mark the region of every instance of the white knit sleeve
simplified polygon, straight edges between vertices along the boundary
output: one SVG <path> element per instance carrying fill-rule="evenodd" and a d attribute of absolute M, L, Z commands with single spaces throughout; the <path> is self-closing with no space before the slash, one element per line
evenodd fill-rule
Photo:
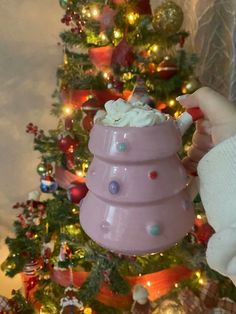
<path fill-rule="evenodd" d="M 202 201 L 205 208 L 208 220 L 215 230 L 218 231 L 232 224 L 236 219 L 236 135 L 224 141 L 215 147 L 208 153 L 204 157 L 199 163 L 198 167 L 198 171 L 200 183 L 200 192 Z"/>
<path fill-rule="evenodd" d="M 229 277 L 235 282 L 236 274 L 236 135 L 226 140 L 215 147 L 208 153 L 204 157 L 199 163 L 198 167 L 198 171 L 200 183 L 200 194 L 206 213 L 209 222 L 215 230 L 216 232 L 209 241 L 207 251 L 207 261 L 212 268 Z"/>

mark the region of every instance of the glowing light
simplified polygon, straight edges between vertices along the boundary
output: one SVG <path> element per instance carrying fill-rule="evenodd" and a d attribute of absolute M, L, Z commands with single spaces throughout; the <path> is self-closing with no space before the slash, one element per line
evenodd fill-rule
<path fill-rule="evenodd" d="M 80 177 L 83 177 L 83 172 L 81 170 L 77 170 L 79 171 L 76 171 L 76 175 Z"/>
<path fill-rule="evenodd" d="M 203 217 L 199 214 L 196 216 L 198 217 L 196 218 L 201 220 L 202 218 Z"/>
<path fill-rule="evenodd" d="M 92 11 L 92 15 L 95 17 L 97 17 L 99 13 L 97 9 L 95 7 Z"/>
<path fill-rule="evenodd" d="M 36 240 L 38 238 L 38 234 L 35 234 L 34 237 Z"/>
<path fill-rule="evenodd" d="M 14 257 L 17 255 L 15 254 L 11 255 Z"/>
<path fill-rule="evenodd" d="M 72 210 L 72 213 L 76 213 L 77 211 L 76 207 L 75 209 L 74 207 Z"/>
<path fill-rule="evenodd" d="M 99 36 L 102 41 L 106 41 L 107 40 L 107 36 L 103 33 L 99 33 L 101 34 Z"/>
<path fill-rule="evenodd" d="M 203 285 L 204 283 L 204 281 L 201 277 L 198 282 L 199 282 L 199 284 Z"/>
<path fill-rule="evenodd" d="M 174 117 L 177 118 L 178 118 L 178 117 L 181 113 L 181 111 L 177 111 L 174 113 Z"/>
<path fill-rule="evenodd" d="M 141 277 L 143 275 L 141 273 L 137 276 Z"/>
<path fill-rule="evenodd" d="M 88 307 L 84 309 L 83 313 L 86 314 L 92 314 L 92 309 Z"/>
<path fill-rule="evenodd" d="M 176 283 L 174 284 L 175 288 L 178 288 L 179 284 L 178 286 L 178 283 Z"/>
<path fill-rule="evenodd" d="M 89 17 L 91 17 L 91 13 L 89 12 L 87 12 L 87 17 L 91 18 Z"/>
<path fill-rule="evenodd" d="M 147 281 L 147 286 L 151 287 L 149 286 L 151 286 L 151 282 L 149 281 Z"/>
<path fill-rule="evenodd" d="M 155 52 L 157 52 L 159 49 L 158 45 L 153 45 L 152 47 L 152 51 Z"/>
<path fill-rule="evenodd" d="M 201 275 L 200 271 L 198 271 L 194 274 L 199 278 L 201 277 Z"/>
<path fill-rule="evenodd" d="M 82 14 L 86 14 L 87 12 L 86 8 L 84 6 L 82 9 Z"/>
<path fill-rule="evenodd" d="M 103 75 L 105 79 L 109 79 L 109 74 L 106 72 L 105 71 Z"/>
<path fill-rule="evenodd" d="M 114 37 L 116 38 L 120 38 L 121 36 L 121 32 L 119 30 L 115 30 L 114 33 Z"/>
<path fill-rule="evenodd" d="M 160 253 L 160 256 L 163 257 L 165 255 L 162 253 Z"/>
<path fill-rule="evenodd" d="M 175 100 L 171 99 L 169 102 L 169 104 L 170 106 L 174 106 L 175 104 Z"/>
<path fill-rule="evenodd" d="M 65 65 L 69 64 L 68 63 L 68 58 L 66 53 L 65 53 L 63 58 L 64 64 Z"/>
<path fill-rule="evenodd" d="M 130 13 L 129 13 L 127 17 L 128 19 L 129 24 L 133 25 L 139 17 L 139 14 L 137 13 L 132 12 Z"/>
<path fill-rule="evenodd" d="M 72 113 L 72 109 L 70 105 L 67 105 L 63 106 L 62 110 L 65 115 L 70 115 Z"/>
<path fill-rule="evenodd" d="M 72 229 L 73 229 L 73 225 L 70 225 L 69 228 Z"/>

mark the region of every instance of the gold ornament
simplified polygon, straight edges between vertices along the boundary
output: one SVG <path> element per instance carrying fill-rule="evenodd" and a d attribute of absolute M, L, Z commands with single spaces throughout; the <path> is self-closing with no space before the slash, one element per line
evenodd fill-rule
<path fill-rule="evenodd" d="M 181 305 L 172 300 L 168 300 L 168 299 L 162 302 L 159 308 L 159 312 L 157 313 L 164 314 L 182 314 L 184 313 Z"/>
<path fill-rule="evenodd" d="M 153 16 L 153 26 L 156 31 L 160 32 L 164 32 L 168 34 L 172 34 L 173 33 L 178 32 L 183 22 L 184 15 L 182 9 L 175 3 L 171 1 L 167 0 L 161 5 L 155 9 Z"/>
<path fill-rule="evenodd" d="M 183 82 L 182 89 L 182 93 L 185 94 L 190 94 L 192 93 L 200 87 L 201 85 L 200 81 L 194 76 L 190 76 L 188 80 Z"/>

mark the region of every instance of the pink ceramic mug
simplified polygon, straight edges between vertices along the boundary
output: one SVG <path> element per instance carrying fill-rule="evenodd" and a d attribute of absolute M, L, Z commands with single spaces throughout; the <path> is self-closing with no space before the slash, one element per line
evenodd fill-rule
<path fill-rule="evenodd" d="M 119 253 L 130 255 L 141 255 L 165 250 L 183 238 L 191 228 L 194 222 L 194 215 L 192 201 L 186 189 L 187 181 L 186 173 L 177 154 L 182 144 L 181 135 L 192 122 L 192 116 L 185 112 L 178 120 L 168 117 L 165 121 L 153 126 L 141 127 L 113 127 L 95 124 L 90 134 L 89 149 L 94 154 L 94 158 L 88 169 L 86 183 L 90 191 L 83 200 L 80 211 L 80 221 L 84 230 L 93 240 L 106 249 Z M 194 110 L 195 118 L 200 116 L 198 111 Z"/>

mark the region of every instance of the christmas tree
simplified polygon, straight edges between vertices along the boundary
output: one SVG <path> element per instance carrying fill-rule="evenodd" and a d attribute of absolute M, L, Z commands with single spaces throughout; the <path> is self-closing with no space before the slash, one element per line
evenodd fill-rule
<path fill-rule="evenodd" d="M 86 184 L 86 172 L 92 160 L 92 155 L 88 148 L 89 133 L 93 126 L 93 120 L 97 111 L 103 108 L 107 101 L 122 98 L 132 103 L 138 102 L 156 109 L 177 118 L 183 110 L 174 98 L 183 93 L 191 93 L 201 85 L 193 73 L 198 59 L 194 54 L 187 53 L 184 46 L 188 33 L 181 29 L 184 17 L 181 8 L 172 1 L 165 1 L 152 11 L 149 1 L 141 0 L 126 1 L 122 0 L 60 0 L 59 3 L 64 11 L 61 21 L 65 26 L 65 31 L 60 35 L 64 58 L 57 72 L 57 88 L 55 92 L 51 113 L 58 118 L 58 127 L 47 134 L 36 125 L 29 123 L 26 131 L 34 136 L 34 149 L 41 153 L 41 161 L 37 168 L 40 179 L 40 190 L 29 193 L 28 200 L 15 204 L 14 208 L 21 208 L 22 212 L 14 223 L 15 231 L 15 238 L 7 238 L 6 242 L 9 248 L 9 255 L 2 266 L 6 274 L 11 277 L 18 273 L 22 273 L 26 301 L 17 292 L 10 301 L 3 298 L 0 301 L 0 311 L 13 311 L 17 313 L 34 313 L 31 304 L 41 313 L 182 313 L 212 313 L 218 309 L 222 313 L 236 313 L 236 290 L 230 281 L 209 268 L 205 259 L 207 241 L 214 231 L 207 223 L 200 199 L 195 199 L 195 224 L 187 236 L 177 244 L 165 251 L 141 256 L 125 255 L 107 250 L 101 247 L 88 236 L 81 227 L 79 216 L 80 208 L 88 190 Z M 184 138 L 184 148 L 179 154 L 183 156 L 188 146 L 192 131 L 191 129 Z M 114 181 L 110 192 L 114 195 L 119 187 Z M 150 232 L 152 236 L 158 236 L 159 228 L 153 228 Z M 159 174 L 151 171 L 149 180 L 155 180 Z M 123 152 L 128 148 L 120 142 L 119 151 Z"/>

